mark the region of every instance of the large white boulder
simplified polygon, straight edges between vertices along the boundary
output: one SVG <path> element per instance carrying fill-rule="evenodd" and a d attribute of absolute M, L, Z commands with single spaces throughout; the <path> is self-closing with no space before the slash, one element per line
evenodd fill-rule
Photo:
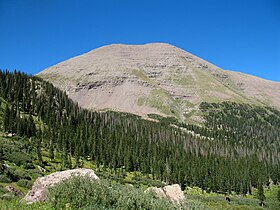
<path fill-rule="evenodd" d="M 95 174 L 93 170 L 89 169 L 82 168 L 78 169 L 68 170 L 60 172 L 56 172 L 44 177 L 39 177 L 34 183 L 32 187 L 32 188 L 23 199 L 24 200 L 29 203 L 32 203 L 38 201 L 46 201 L 47 199 L 47 189 L 73 176 L 80 176 L 82 177 L 87 176 L 95 180 L 100 178 Z"/>
<path fill-rule="evenodd" d="M 147 192 L 151 193 L 155 196 L 160 198 L 169 200 L 170 201 L 175 203 L 179 203 L 183 201 L 185 198 L 183 191 L 182 191 L 180 186 L 177 184 L 173 184 L 175 185 L 168 185 L 162 188 L 151 187 L 146 190 L 145 192 Z"/>
<path fill-rule="evenodd" d="M 167 197 L 165 193 L 162 188 L 152 187 L 150 187 L 144 192 L 149 193 L 150 193 L 157 197 L 165 199 L 167 199 Z"/>
<path fill-rule="evenodd" d="M 163 187 L 163 191 L 164 191 L 166 196 L 168 199 L 169 200 L 173 202 L 180 202 L 184 200 L 185 198 L 183 191 L 182 191 L 180 186 L 177 184 L 173 184 L 175 185 L 170 185 Z"/>

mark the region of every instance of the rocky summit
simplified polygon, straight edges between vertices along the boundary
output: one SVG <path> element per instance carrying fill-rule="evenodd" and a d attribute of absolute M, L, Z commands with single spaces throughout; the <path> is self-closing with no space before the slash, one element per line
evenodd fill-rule
<path fill-rule="evenodd" d="M 200 102 L 215 102 L 230 101 L 253 104 L 264 106 L 269 105 L 280 109 L 280 83 L 270 81 L 244 74 L 231 71 L 224 70 L 200 58 L 174 46 L 163 43 L 153 43 L 142 45 L 133 45 L 115 44 L 99 48 L 79 56 L 70 59 L 48 68 L 36 75 L 51 82 L 59 88 L 65 91 L 74 101 L 78 102 L 80 106 L 94 110 L 112 110 L 133 113 L 142 116 L 146 116 L 149 114 L 158 114 L 164 116 L 173 116 L 187 122 L 197 122 L 201 121 L 199 107 Z"/>

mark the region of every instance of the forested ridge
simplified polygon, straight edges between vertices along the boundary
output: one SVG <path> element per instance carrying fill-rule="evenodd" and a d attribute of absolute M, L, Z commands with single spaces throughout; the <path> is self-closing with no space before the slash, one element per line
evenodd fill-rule
<path fill-rule="evenodd" d="M 79 165 L 80 157 L 90 159 L 99 167 L 107 167 L 118 173 L 125 171 L 139 171 L 148 176 L 170 183 L 180 183 L 182 187 L 189 186 L 198 186 L 206 190 L 224 192 L 251 193 L 251 188 L 268 183 L 269 179 L 276 183 L 280 180 L 280 147 L 279 143 L 280 129 L 280 114 L 278 110 L 268 107 L 257 107 L 250 105 L 227 102 L 219 104 L 201 103 L 201 110 L 204 115 L 205 122 L 203 127 L 178 123 L 181 128 L 171 126 L 165 123 L 160 123 L 144 120 L 137 116 L 125 113 L 109 112 L 95 112 L 83 109 L 67 97 L 66 93 L 61 91 L 48 82 L 36 77 L 17 72 L 0 71 L 0 96 L 9 103 L 4 112 L 2 130 L 7 133 L 15 133 L 21 136 L 26 136 L 35 141 L 39 162 L 41 148 L 47 149 L 51 158 L 56 150 L 63 154 L 63 167 L 67 168 Z M 76 157 L 76 163 L 71 162 L 70 155 Z M 184 130 L 192 131 L 199 135 L 195 135 Z"/>

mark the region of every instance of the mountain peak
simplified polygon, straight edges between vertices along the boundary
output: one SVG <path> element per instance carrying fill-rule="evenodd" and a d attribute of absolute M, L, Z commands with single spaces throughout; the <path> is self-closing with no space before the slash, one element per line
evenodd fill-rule
<path fill-rule="evenodd" d="M 160 42 L 151 42 L 153 43 L 137 44 L 130 44 L 116 43 L 103 46 L 104 47 L 145 47 L 149 46 L 158 47 L 175 47 L 175 46 L 168 43 Z"/>
<path fill-rule="evenodd" d="M 171 52 L 175 54 L 181 54 L 182 52 L 186 53 L 190 54 L 189 53 L 177 47 L 167 43 L 148 43 L 146 44 L 112 44 L 108 45 L 95 49 L 91 50 L 90 53 L 93 53 L 97 51 L 107 50 L 108 51 L 116 51 L 118 52 L 125 51 L 129 53 L 135 53 L 137 52 L 143 56 L 148 55 L 146 56 L 156 53 L 160 54 L 161 53 Z"/>
<path fill-rule="evenodd" d="M 214 102 L 231 101 L 248 103 L 252 103 L 260 105 L 272 105 L 280 107 L 280 84 L 233 72 L 225 71 L 210 63 L 181 49 L 166 43 L 149 43 L 142 45 L 114 44 L 101 47 L 53 66 L 39 73 L 38 76 L 48 80 L 61 89 L 66 91 L 69 96 L 83 107 L 94 109 L 109 109 L 134 113 L 139 115 L 156 114 L 167 116 L 174 116 L 183 120 L 194 120 L 199 121 L 199 111 L 198 107 L 201 102 Z M 191 115 L 193 118 L 189 119 Z"/>

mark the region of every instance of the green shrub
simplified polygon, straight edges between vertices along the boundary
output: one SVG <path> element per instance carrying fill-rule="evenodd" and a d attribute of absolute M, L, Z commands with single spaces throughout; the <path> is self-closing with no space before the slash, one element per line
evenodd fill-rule
<path fill-rule="evenodd" d="M 0 185 L 0 195 L 8 192 L 7 191 L 4 187 L 5 186 Z"/>
<path fill-rule="evenodd" d="M 3 183 L 11 183 L 11 180 L 5 175 L 0 175 L 0 182 Z"/>
<path fill-rule="evenodd" d="M 11 200 L 15 198 L 15 197 L 14 193 L 9 192 L 5 194 L 1 196 L 0 195 L 0 199 L 7 200 Z"/>
<path fill-rule="evenodd" d="M 29 169 L 27 170 L 29 174 L 30 174 L 33 179 L 37 179 L 38 177 L 42 177 L 43 175 L 43 173 L 36 169 Z"/>
<path fill-rule="evenodd" d="M 64 209 L 68 206 L 74 209 L 119 209 L 176 209 L 176 206 L 165 200 L 155 198 L 151 195 L 145 193 L 139 189 L 136 189 L 132 187 L 110 182 L 105 180 L 101 180 L 95 181 L 87 177 L 75 177 L 65 181 L 60 184 L 55 186 L 49 190 L 49 200 L 53 206 L 57 209 Z"/>
<path fill-rule="evenodd" d="M 17 183 L 18 186 L 30 189 L 32 186 L 33 182 L 29 180 L 25 179 L 20 179 Z"/>
<path fill-rule="evenodd" d="M 27 163 L 31 163 L 32 161 L 31 157 L 25 153 L 19 152 L 20 151 L 15 151 L 13 152 L 9 154 L 9 153 L 5 155 L 7 160 L 10 162 L 12 162 L 19 166 Z"/>
<path fill-rule="evenodd" d="M 25 163 L 24 165 L 23 163 L 23 168 L 26 169 L 35 169 L 35 167 L 33 163 Z"/>
<path fill-rule="evenodd" d="M 14 171 L 14 175 L 16 176 L 18 180 L 23 179 L 31 180 L 31 178 L 29 174 L 25 171 L 23 170 L 18 169 Z"/>
<path fill-rule="evenodd" d="M 21 169 L 8 168 L 5 170 L 5 174 L 9 177 L 10 180 L 11 178 L 12 182 L 16 182 L 21 179 L 24 179 L 31 180 L 31 178 L 29 174 L 25 171 Z"/>

